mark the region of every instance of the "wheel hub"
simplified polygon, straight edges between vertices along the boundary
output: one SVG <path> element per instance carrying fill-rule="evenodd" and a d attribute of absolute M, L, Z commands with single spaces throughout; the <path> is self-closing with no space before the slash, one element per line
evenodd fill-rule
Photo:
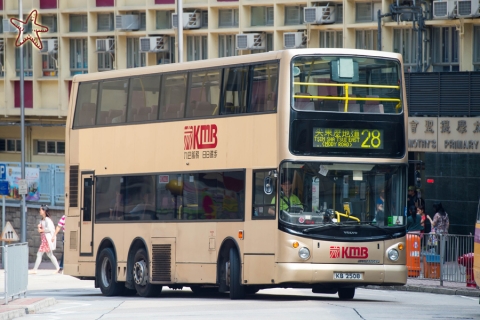
<path fill-rule="evenodd" d="M 148 270 L 146 264 L 144 260 L 142 260 L 136 262 L 133 267 L 133 276 L 134 282 L 138 285 L 143 286 L 147 284 L 148 274 Z"/>

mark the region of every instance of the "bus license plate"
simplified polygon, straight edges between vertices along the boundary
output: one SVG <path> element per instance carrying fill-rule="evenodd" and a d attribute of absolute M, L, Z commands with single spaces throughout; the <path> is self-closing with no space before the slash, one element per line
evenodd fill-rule
<path fill-rule="evenodd" d="M 334 275 L 334 280 L 340 279 L 338 280 L 363 280 L 363 274 L 361 273 L 341 273 L 335 272 Z"/>

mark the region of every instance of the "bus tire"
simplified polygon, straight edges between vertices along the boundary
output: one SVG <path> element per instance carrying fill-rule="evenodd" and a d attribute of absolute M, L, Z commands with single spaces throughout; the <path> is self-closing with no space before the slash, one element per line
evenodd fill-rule
<path fill-rule="evenodd" d="M 108 296 L 116 296 L 121 294 L 123 290 L 122 283 L 116 282 L 116 269 L 117 271 L 116 260 L 112 248 L 104 248 L 100 253 L 98 260 L 96 264 L 97 268 L 97 273 L 99 286 L 101 291 L 103 295 Z"/>
<path fill-rule="evenodd" d="M 227 270 L 229 280 L 227 284 L 229 285 L 230 291 L 229 289 L 230 299 L 238 299 L 243 299 L 245 296 L 245 289 L 241 282 L 241 272 L 240 259 L 236 249 L 231 247 L 229 254 L 229 267 Z"/>
<path fill-rule="evenodd" d="M 355 292 L 355 288 L 342 288 L 338 289 L 338 295 L 341 300 L 350 300 L 354 298 Z"/>
<path fill-rule="evenodd" d="M 133 266 L 133 277 L 135 288 L 140 297 L 153 297 L 157 296 L 161 293 L 162 289 L 162 285 L 157 285 L 150 283 L 149 272 L 149 263 L 147 254 L 144 249 L 139 249 L 136 253 L 134 257 Z"/>

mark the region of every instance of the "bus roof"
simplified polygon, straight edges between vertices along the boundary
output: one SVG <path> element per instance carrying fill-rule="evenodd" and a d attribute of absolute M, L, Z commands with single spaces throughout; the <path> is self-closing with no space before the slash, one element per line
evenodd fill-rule
<path fill-rule="evenodd" d="M 107 79 L 139 75 L 152 74 L 163 72 L 172 72 L 184 70 L 200 69 L 218 66 L 221 67 L 228 65 L 266 61 L 280 59 L 289 59 L 294 56 L 299 55 L 319 54 L 344 55 L 376 56 L 380 58 L 386 58 L 402 60 L 401 55 L 397 53 L 369 50 L 350 49 L 328 48 L 307 48 L 302 49 L 292 49 L 253 54 L 231 57 L 216 58 L 205 60 L 200 60 L 181 63 L 176 63 L 143 67 L 125 69 L 102 72 L 98 72 L 73 76 L 73 83 L 80 82 Z"/>

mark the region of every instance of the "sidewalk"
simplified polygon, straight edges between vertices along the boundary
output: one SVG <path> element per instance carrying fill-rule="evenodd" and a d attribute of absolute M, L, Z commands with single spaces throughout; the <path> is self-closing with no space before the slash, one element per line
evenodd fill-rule
<path fill-rule="evenodd" d="M 480 289 L 466 287 L 466 283 L 448 282 L 444 281 L 442 287 L 439 280 L 417 279 L 408 278 L 406 286 L 367 286 L 366 289 L 385 290 L 405 291 L 420 292 L 441 294 L 452 295 L 458 295 L 474 297 L 480 297 Z"/>

